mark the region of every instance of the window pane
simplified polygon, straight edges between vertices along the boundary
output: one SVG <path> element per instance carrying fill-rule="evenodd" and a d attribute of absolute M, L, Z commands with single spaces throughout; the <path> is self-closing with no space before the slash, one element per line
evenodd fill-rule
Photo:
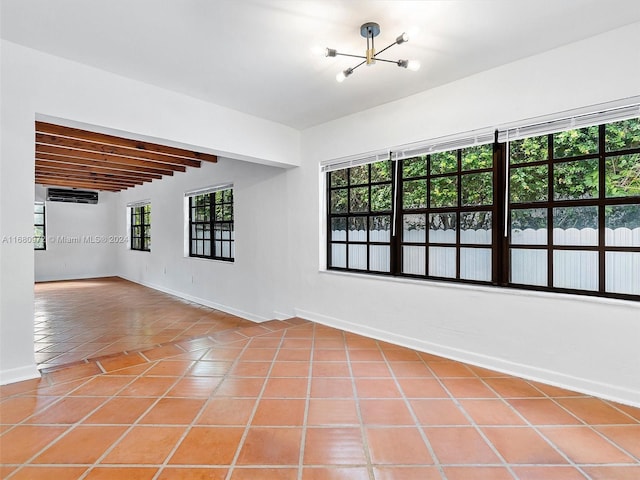
<path fill-rule="evenodd" d="M 403 182 L 403 209 L 423 208 L 427 206 L 426 197 L 426 180 L 415 180 L 413 181 L 407 181 Z"/>
<path fill-rule="evenodd" d="M 207 256 L 211 256 L 211 250 L 210 252 L 211 246 L 211 242 L 204 242 L 203 245 L 203 255 Z"/>
<path fill-rule="evenodd" d="M 348 267 L 354 269 L 360 269 L 365 270 L 367 267 L 367 245 L 349 245 L 348 249 L 349 257 Z"/>
<path fill-rule="evenodd" d="M 491 281 L 491 267 L 492 253 L 490 248 L 460 248 L 460 278 L 470 280 L 487 281 Z"/>
<path fill-rule="evenodd" d="M 439 178 L 433 178 L 430 183 L 430 207 L 452 207 L 457 206 L 458 202 L 457 197 L 457 177 L 441 177 Z"/>
<path fill-rule="evenodd" d="M 350 189 L 350 212 L 365 212 L 369 211 L 368 187 L 358 187 Z"/>
<path fill-rule="evenodd" d="M 624 150 L 634 148 L 640 148 L 640 118 L 633 119 L 617 122 L 615 122 L 605 125 L 605 143 L 607 152 L 611 151 Z"/>
<path fill-rule="evenodd" d="M 402 252 L 403 258 L 403 267 L 402 272 L 408 274 L 425 275 L 426 271 L 426 256 L 425 258 L 426 251 L 426 247 L 416 246 L 403 246 Z"/>
<path fill-rule="evenodd" d="M 347 213 L 347 189 L 340 189 L 338 190 L 332 190 L 330 194 L 330 209 L 331 213 Z"/>
<path fill-rule="evenodd" d="M 375 185 L 371 187 L 371 211 L 390 211 L 392 208 L 392 189 L 391 184 L 385 184 L 381 185 Z"/>
<path fill-rule="evenodd" d="M 510 163 L 513 164 L 527 163 L 548 160 L 548 135 L 543 136 L 527 138 L 510 142 L 509 145 Z"/>
<path fill-rule="evenodd" d="M 223 190 L 223 201 L 227 203 L 232 203 L 233 201 L 233 189 Z"/>
<path fill-rule="evenodd" d="M 331 244 L 331 254 L 330 265 L 334 267 L 342 268 L 346 268 L 346 244 Z"/>
<path fill-rule="evenodd" d="M 553 208 L 553 215 L 554 228 L 553 232 L 553 241 L 555 245 L 598 245 L 598 207 L 593 207 L 571 207 Z"/>
<path fill-rule="evenodd" d="M 392 176 L 391 173 L 391 161 L 383 161 L 371 164 L 371 182 L 375 182 L 390 181 Z"/>
<path fill-rule="evenodd" d="M 230 242 L 225 241 L 223 242 L 222 243 L 222 249 L 221 256 L 227 258 L 231 257 L 230 256 Z"/>
<path fill-rule="evenodd" d="M 43 226 L 34 226 L 34 236 L 37 237 L 43 237 L 44 235 L 44 230 Z"/>
<path fill-rule="evenodd" d="M 372 216 L 369 220 L 369 240 L 372 242 L 389 242 L 391 237 L 391 216 Z"/>
<path fill-rule="evenodd" d="M 460 242 L 470 244 L 492 244 L 492 212 L 461 212 L 460 227 Z"/>
<path fill-rule="evenodd" d="M 512 168 L 510 174 L 510 201 L 513 203 L 523 203 L 545 201 L 548 199 L 548 168 L 545 164 L 540 166 Z"/>
<path fill-rule="evenodd" d="M 373 245 L 369 247 L 370 263 L 370 270 L 375 271 L 386 272 L 390 272 L 390 246 L 378 245 Z"/>
<path fill-rule="evenodd" d="M 402 242 L 419 242 L 421 243 L 426 241 L 426 214 L 412 214 L 403 216 L 403 233 Z"/>
<path fill-rule="evenodd" d="M 44 205 L 40 204 L 34 204 L 34 213 L 44 213 Z"/>
<path fill-rule="evenodd" d="M 513 209 L 511 212 L 511 244 L 544 245 L 548 243 L 547 230 L 548 223 L 547 218 L 547 209 Z"/>
<path fill-rule="evenodd" d="M 427 172 L 427 163 L 426 156 L 416 157 L 417 158 L 406 159 L 402 161 L 402 175 L 404 179 L 426 176 Z"/>
<path fill-rule="evenodd" d="M 369 182 L 369 165 L 361 165 L 354 167 L 350 168 L 350 185 L 358 185 L 365 184 Z"/>
<path fill-rule="evenodd" d="M 360 241 L 365 242 L 367 239 L 367 228 L 366 224 L 367 220 L 366 217 L 351 217 L 348 221 L 349 228 L 348 231 L 348 241 Z"/>
<path fill-rule="evenodd" d="M 542 286 L 546 286 L 548 273 L 547 268 L 547 250 L 519 249 L 511 249 L 511 256 L 510 281 L 515 284 Z"/>
<path fill-rule="evenodd" d="M 493 202 L 493 173 L 489 172 L 473 174 L 466 174 L 461 177 L 462 197 L 462 205 L 491 205 Z"/>
<path fill-rule="evenodd" d="M 44 214 L 42 213 L 34 213 L 34 224 L 41 225 L 45 224 L 44 223 Z"/>
<path fill-rule="evenodd" d="M 449 151 L 447 152 L 443 152 L 432 154 L 430 156 L 430 173 L 434 175 L 438 174 L 455 172 L 458 171 L 457 155 L 457 151 Z"/>
<path fill-rule="evenodd" d="M 344 170 L 339 170 L 330 172 L 330 187 L 347 186 L 347 169 L 342 169 Z"/>
<path fill-rule="evenodd" d="M 557 200 L 566 200 L 596 198 L 598 197 L 599 176 L 598 167 L 599 163 L 597 159 L 589 160 L 560 163 L 554 165 L 554 198 Z"/>
<path fill-rule="evenodd" d="M 342 241 L 346 240 L 347 221 L 345 217 L 340 217 L 336 218 L 331 218 L 331 240 L 336 241 Z"/>
<path fill-rule="evenodd" d="M 594 126 L 557 133 L 553 135 L 553 144 L 554 158 L 564 158 L 581 155 L 592 154 L 598 152 L 598 126 Z"/>
<path fill-rule="evenodd" d="M 633 205 L 625 205 L 607 206 L 605 210 L 605 224 L 606 228 L 605 233 L 605 244 L 608 246 L 640 246 L 640 203 Z"/>
<path fill-rule="evenodd" d="M 598 290 L 598 253 L 590 251 L 559 251 L 557 250 L 553 252 L 553 286 L 559 288 L 564 288 L 586 290 Z"/>
<path fill-rule="evenodd" d="M 439 213 L 437 214 L 429 214 L 429 243 L 456 243 L 457 215 L 454 213 Z"/>
<path fill-rule="evenodd" d="M 640 154 L 634 154 L 632 155 L 625 155 L 606 158 L 605 169 L 606 197 L 640 196 Z"/>
<path fill-rule="evenodd" d="M 224 207 L 223 212 L 224 212 L 223 216 L 223 220 L 228 221 L 232 221 L 233 219 L 233 206 L 230 204 L 225 204 Z"/>
<path fill-rule="evenodd" d="M 489 168 L 493 167 L 493 147 L 491 143 L 487 145 L 477 146 L 462 149 L 462 170 L 471 170 Z"/>
<path fill-rule="evenodd" d="M 456 249 L 449 247 L 429 247 L 429 275 L 432 276 L 450 278 L 455 278 L 456 274 Z"/>
<path fill-rule="evenodd" d="M 636 252 L 606 252 L 606 291 L 616 293 L 640 295 L 640 253 Z"/>

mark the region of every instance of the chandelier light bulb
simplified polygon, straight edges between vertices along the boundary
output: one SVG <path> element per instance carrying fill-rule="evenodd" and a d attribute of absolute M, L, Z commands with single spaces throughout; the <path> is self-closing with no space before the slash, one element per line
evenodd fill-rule
<path fill-rule="evenodd" d="M 397 44 L 401 44 L 408 41 L 409 39 L 409 35 L 405 32 L 396 38 L 396 42 Z"/>
<path fill-rule="evenodd" d="M 408 60 L 406 69 L 407 68 L 412 71 L 417 71 L 420 69 L 421 65 L 419 61 L 415 60 Z"/>
<path fill-rule="evenodd" d="M 338 83 L 342 83 L 346 78 L 344 72 L 339 72 L 336 76 L 336 80 Z"/>
<path fill-rule="evenodd" d="M 337 53 L 337 52 L 335 49 L 327 48 L 325 50 L 325 56 L 328 57 L 336 57 Z"/>

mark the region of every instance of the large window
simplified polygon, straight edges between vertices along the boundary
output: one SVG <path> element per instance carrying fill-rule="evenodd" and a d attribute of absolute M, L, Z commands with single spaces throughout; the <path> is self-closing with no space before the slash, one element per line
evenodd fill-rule
<path fill-rule="evenodd" d="M 34 205 L 34 237 L 33 241 L 35 250 L 46 250 L 46 236 L 45 207 L 44 203 L 36 202 Z"/>
<path fill-rule="evenodd" d="M 131 207 L 131 250 L 150 251 L 151 245 L 151 204 L 145 204 L 143 205 Z"/>
<path fill-rule="evenodd" d="M 234 233 L 233 192 L 233 188 L 227 188 L 206 193 L 189 196 L 189 256 L 229 261 L 234 261 L 235 254 Z"/>
<path fill-rule="evenodd" d="M 627 298 L 640 300 L 640 119 L 627 120 L 511 141 L 436 152 L 402 159 L 356 166 L 328 172 L 328 268 L 415 277 Z"/>

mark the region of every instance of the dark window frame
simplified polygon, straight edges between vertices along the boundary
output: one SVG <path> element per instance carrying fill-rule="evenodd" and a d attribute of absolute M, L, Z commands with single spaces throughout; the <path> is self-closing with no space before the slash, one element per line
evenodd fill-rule
<path fill-rule="evenodd" d="M 235 262 L 234 200 L 233 187 L 200 194 L 188 196 L 189 257 L 210 259 L 228 262 Z M 207 239 L 204 234 L 205 230 L 210 233 Z M 202 232 L 202 237 L 198 237 L 198 232 Z M 225 248 L 229 255 L 224 255 Z M 209 254 L 205 253 L 207 246 Z M 202 249 L 198 248 L 201 243 Z"/>
<path fill-rule="evenodd" d="M 34 250 L 42 251 L 47 249 L 46 234 L 46 207 L 44 203 L 34 203 L 34 240 L 33 242 L 34 246 Z M 42 237 L 35 235 L 35 227 L 42 227 Z M 42 223 L 36 223 L 35 219 L 35 215 L 39 215 L 42 214 Z M 36 211 L 37 207 L 41 207 L 42 211 L 40 212 Z M 42 239 L 42 242 L 38 241 L 38 237 Z"/>
<path fill-rule="evenodd" d="M 426 180 L 427 202 L 425 208 L 407 209 L 403 206 L 402 193 L 404 186 L 403 161 L 416 159 L 391 160 L 393 209 L 390 213 L 395 222 L 395 233 L 390 240 L 390 272 L 381 272 L 349 267 L 347 251 L 347 263 L 342 266 L 332 265 L 332 244 L 349 244 L 348 239 L 341 242 L 332 239 L 332 218 L 351 215 L 332 212 L 332 191 L 339 189 L 331 184 L 332 177 L 338 170 L 325 173 L 327 221 L 326 235 L 327 255 L 326 269 L 332 270 L 399 277 L 504 287 L 517 289 L 602 297 L 639 301 L 640 295 L 606 291 L 607 253 L 614 252 L 640 253 L 640 246 L 615 246 L 605 244 L 607 213 L 608 208 L 623 205 L 640 206 L 640 195 L 635 194 L 619 197 L 608 197 L 606 182 L 607 158 L 640 154 L 640 147 L 608 150 L 605 141 L 605 127 L 614 121 L 595 126 L 598 130 L 598 147 L 596 152 L 556 158 L 553 154 L 554 133 L 548 135 L 548 159 L 512 166 L 509 156 L 510 142 L 499 142 L 496 130 L 493 146 L 493 164 L 491 168 L 475 170 L 471 173 L 493 172 L 493 204 L 475 207 L 463 206 L 461 202 L 461 176 L 471 172 L 462 170 L 461 159 L 461 149 L 456 149 L 458 171 L 432 175 L 429 166 L 427 154 L 427 170 L 424 176 L 410 178 Z M 533 285 L 511 282 L 511 252 L 522 245 L 512 243 L 512 212 L 528 208 L 545 208 L 550 222 L 547 227 L 547 243 L 542 245 L 524 245 L 525 248 L 547 250 L 547 285 Z M 557 245 L 553 243 L 553 209 L 579 207 L 597 207 L 598 217 L 597 227 L 598 239 L 596 245 Z M 553 254 L 557 251 L 594 251 L 598 255 L 597 290 L 553 286 Z M 561 199 L 554 198 L 554 172 L 561 166 L 577 161 L 598 161 L 598 177 L 597 196 L 593 198 Z M 457 219 L 456 242 L 444 244 L 430 243 L 427 229 L 425 241 L 419 243 L 404 241 L 402 237 L 403 215 L 413 213 L 425 214 L 428 223 L 430 213 L 454 213 Z M 512 202 L 506 182 L 507 177 L 511 188 L 511 169 L 544 165 L 548 166 L 546 179 L 548 194 L 547 200 L 542 202 Z M 492 211 L 492 235 L 490 244 L 466 244 L 460 241 L 460 216 L 463 211 Z M 476 280 L 460 278 L 460 252 L 462 248 L 491 248 L 491 280 Z M 429 275 L 428 246 L 454 247 L 456 251 L 455 278 Z M 453 207 L 429 207 L 431 178 L 449 177 L 457 179 L 457 205 Z M 410 274 L 402 272 L 403 258 L 402 246 L 424 246 L 426 261 L 424 274 Z M 368 235 L 366 245 L 371 245 Z"/>
<path fill-rule="evenodd" d="M 148 204 L 130 207 L 130 223 L 131 221 L 130 230 L 131 241 L 130 246 L 131 250 L 150 252 L 151 248 L 151 203 Z M 139 233 L 136 231 L 139 227 Z M 140 219 L 139 223 L 137 219 Z"/>

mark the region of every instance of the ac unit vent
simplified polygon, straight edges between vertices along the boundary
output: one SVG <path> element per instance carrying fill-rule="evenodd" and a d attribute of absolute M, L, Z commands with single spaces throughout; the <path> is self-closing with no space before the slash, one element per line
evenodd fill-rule
<path fill-rule="evenodd" d="M 47 193 L 47 200 L 57 202 L 77 203 L 90 204 L 98 204 L 98 192 L 70 189 L 48 188 Z"/>

